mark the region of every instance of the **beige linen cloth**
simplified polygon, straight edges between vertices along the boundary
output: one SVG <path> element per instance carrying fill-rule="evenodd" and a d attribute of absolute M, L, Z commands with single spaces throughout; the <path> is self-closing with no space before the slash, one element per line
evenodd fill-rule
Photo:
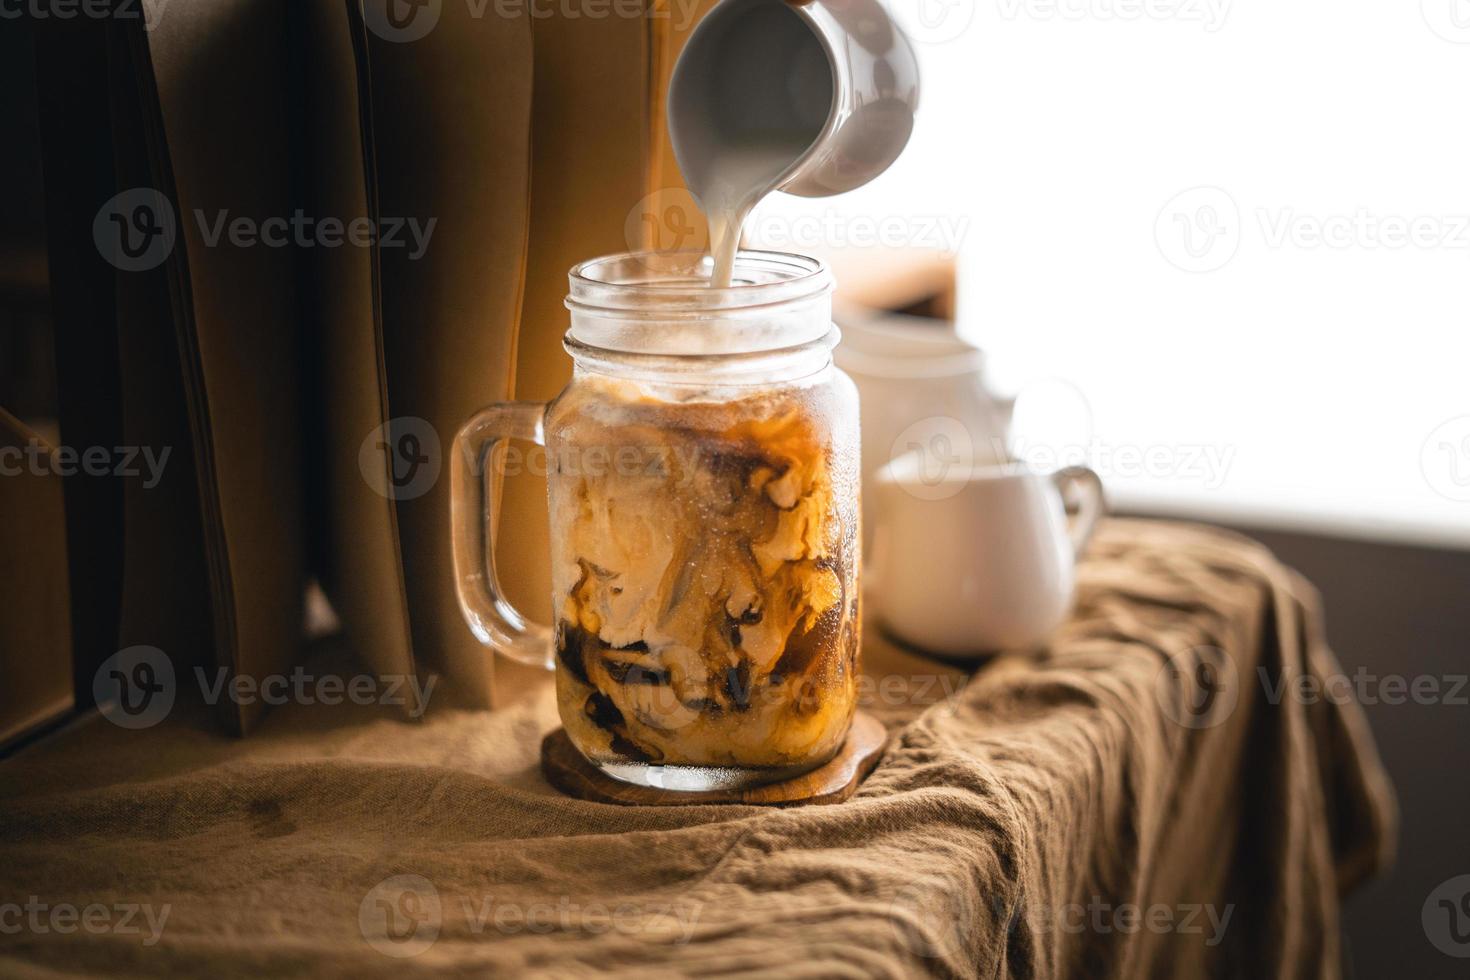
<path fill-rule="evenodd" d="M 521 702 L 491 713 L 435 710 L 415 725 L 380 707 L 292 706 L 274 711 L 257 737 L 233 742 L 177 709 L 166 723 L 134 733 L 99 719 L 0 767 L 0 975 L 377 976 L 713 976 L 1330 977 L 1340 973 L 1339 895 L 1389 860 L 1394 801 L 1357 706 L 1273 691 L 1336 672 L 1309 589 L 1252 542 L 1204 528 L 1113 520 L 1099 534 L 1082 569 L 1077 611 L 1045 655 L 996 657 L 972 676 L 902 651 L 870 631 L 863 702 L 890 725 L 894 737 L 880 766 L 847 804 L 779 810 L 744 807 L 627 808 L 565 799 L 541 781 L 536 762 L 539 738 L 556 724 L 553 697 L 542 678 Z"/>

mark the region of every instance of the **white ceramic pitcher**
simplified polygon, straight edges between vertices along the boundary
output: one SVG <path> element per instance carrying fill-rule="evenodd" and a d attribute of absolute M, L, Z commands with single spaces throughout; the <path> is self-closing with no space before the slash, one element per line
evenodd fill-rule
<path fill-rule="evenodd" d="M 687 186 L 710 221 L 713 251 L 729 262 L 746 215 L 763 196 L 777 189 L 800 196 L 823 197 L 850 191 L 874 179 L 898 158 L 912 134 L 919 90 L 919 71 L 914 49 L 880 0 L 721 0 L 694 29 L 675 66 L 668 97 L 668 125 L 672 144 Z"/>
<path fill-rule="evenodd" d="M 1025 650 L 1041 646 L 1066 617 L 1072 605 L 1076 563 L 1105 509 L 1103 486 L 1095 471 L 1075 466 L 1046 476 L 1017 463 L 987 466 L 955 465 L 914 453 L 891 462 L 878 473 L 879 519 L 872 557 L 865 570 L 870 608 L 890 634 L 935 654 L 959 657 L 1000 650 Z"/>

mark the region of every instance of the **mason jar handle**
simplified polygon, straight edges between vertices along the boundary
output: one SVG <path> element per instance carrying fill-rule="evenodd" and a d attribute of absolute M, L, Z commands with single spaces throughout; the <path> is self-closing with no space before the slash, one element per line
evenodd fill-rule
<path fill-rule="evenodd" d="M 1089 542 L 1096 528 L 1096 524 L 1106 509 L 1104 490 L 1101 479 L 1095 471 L 1083 466 L 1070 466 L 1052 473 L 1052 479 L 1069 513 L 1075 509 L 1076 513 L 1069 522 L 1068 532 L 1074 558 L 1079 557 Z"/>
<path fill-rule="evenodd" d="M 506 598 L 498 580 L 495 561 L 496 532 L 500 507 L 493 469 L 497 449 L 506 439 L 523 439 L 544 447 L 545 403 L 507 402 L 491 405 L 477 414 L 457 432 L 452 453 L 451 480 L 452 547 L 457 596 L 462 613 L 473 634 L 481 641 L 516 660 L 550 669 L 554 667 L 552 630 L 525 617 Z"/>

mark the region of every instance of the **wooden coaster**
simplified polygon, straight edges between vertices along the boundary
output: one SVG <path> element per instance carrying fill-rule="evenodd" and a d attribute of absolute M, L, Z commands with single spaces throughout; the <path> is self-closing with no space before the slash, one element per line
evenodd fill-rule
<path fill-rule="evenodd" d="M 878 763 L 888 738 L 882 723 L 860 710 L 855 716 L 844 746 L 830 762 L 804 775 L 784 781 L 744 789 L 680 792 L 634 785 L 610 777 L 586 760 L 572 743 L 563 727 L 547 735 L 541 745 L 541 768 L 548 781 L 565 794 L 589 801 L 626 805 L 672 806 L 677 805 L 733 804 L 785 806 L 840 803 L 848 799 Z"/>

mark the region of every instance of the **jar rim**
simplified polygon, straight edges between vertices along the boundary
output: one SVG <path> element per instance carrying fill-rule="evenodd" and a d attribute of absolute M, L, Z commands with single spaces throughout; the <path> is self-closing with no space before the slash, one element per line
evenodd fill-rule
<path fill-rule="evenodd" d="M 822 297 L 833 292 L 833 277 L 822 260 L 796 253 L 745 249 L 737 253 L 734 271 L 735 282 L 729 287 L 712 287 L 708 284 L 713 265 L 706 251 L 652 251 L 607 254 L 578 264 L 569 271 L 570 291 L 565 303 L 569 310 L 616 316 L 620 311 L 663 318 L 673 314 L 703 315 L 753 310 Z"/>
<path fill-rule="evenodd" d="M 633 252 L 607 256 L 582 263 L 569 272 L 571 290 L 565 304 L 571 314 L 567 349 L 576 357 L 585 358 L 592 349 L 607 355 L 646 355 L 658 358 L 700 358 L 706 361 L 748 354 L 799 356 L 831 331 L 832 274 L 820 260 L 792 253 L 747 250 L 738 253 L 733 286 L 713 288 L 708 285 L 711 264 L 704 252 Z"/>

